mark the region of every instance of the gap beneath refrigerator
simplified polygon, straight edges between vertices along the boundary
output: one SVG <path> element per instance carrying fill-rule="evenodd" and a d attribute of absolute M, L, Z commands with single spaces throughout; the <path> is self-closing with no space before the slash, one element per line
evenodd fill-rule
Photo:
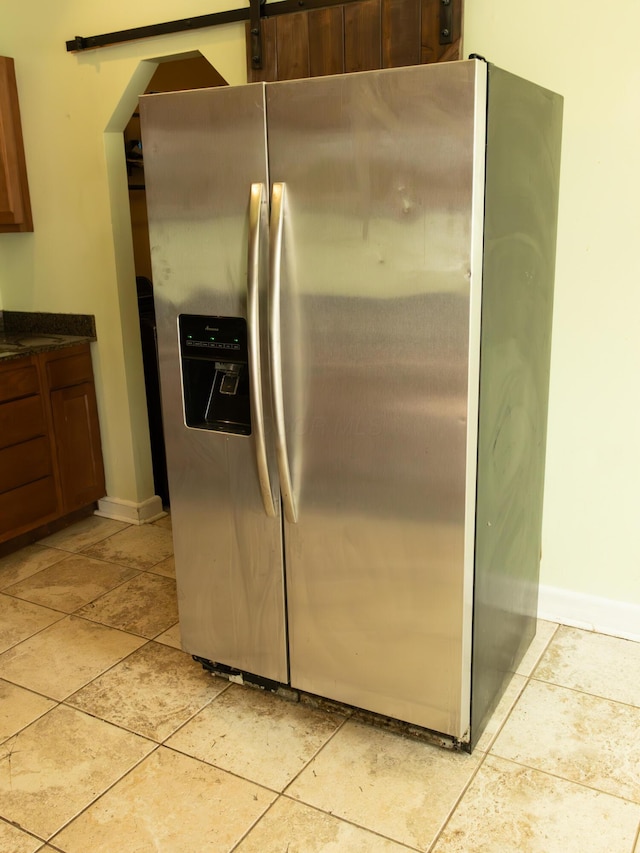
<path fill-rule="evenodd" d="M 471 752 L 470 742 L 444 734 L 407 722 L 293 688 L 287 685 L 208 660 L 192 654 L 193 660 L 200 664 L 204 669 L 214 675 L 249 688 L 261 690 L 275 694 L 285 701 L 298 703 L 326 711 L 338 713 L 358 722 L 447 749 L 457 751 Z"/>

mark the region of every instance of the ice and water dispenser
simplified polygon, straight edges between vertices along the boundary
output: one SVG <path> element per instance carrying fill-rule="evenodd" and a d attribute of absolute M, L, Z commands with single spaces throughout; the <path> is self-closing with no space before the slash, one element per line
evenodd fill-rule
<path fill-rule="evenodd" d="M 182 314 L 178 318 L 183 385 L 185 422 L 189 427 L 243 435 L 251 435 L 249 370 L 246 321 L 242 318 L 207 316 Z"/>

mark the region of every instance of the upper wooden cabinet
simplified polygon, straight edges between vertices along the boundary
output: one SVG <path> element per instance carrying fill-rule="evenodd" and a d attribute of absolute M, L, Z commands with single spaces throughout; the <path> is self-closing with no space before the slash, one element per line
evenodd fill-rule
<path fill-rule="evenodd" d="M 0 57 L 0 232 L 18 232 L 33 231 L 33 226 L 28 186 L 21 125 L 13 58 Z"/>

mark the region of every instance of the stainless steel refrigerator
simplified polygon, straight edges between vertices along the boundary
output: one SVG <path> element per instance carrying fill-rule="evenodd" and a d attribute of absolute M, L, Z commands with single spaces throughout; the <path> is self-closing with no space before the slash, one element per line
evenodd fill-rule
<path fill-rule="evenodd" d="M 144 157 L 182 644 L 186 651 L 242 678 L 328 698 L 431 730 L 467 747 L 473 745 L 535 631 L 540 543 L 562 104 L 561 97 L 478 60 L 310 79 L 146 96 L 141 99 Z"/>

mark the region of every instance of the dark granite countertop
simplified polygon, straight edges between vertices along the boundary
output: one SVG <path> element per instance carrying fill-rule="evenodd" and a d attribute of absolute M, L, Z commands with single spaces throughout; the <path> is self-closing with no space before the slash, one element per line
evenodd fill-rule
<path fill-rule="evenodd" d="M 39 352 L 57 349 L 96 340 L 95 329 L 95 318 L 91 315 L 52 314 L 48 313 L 2 311 L 0 315 L 0 362 L 21 358 Z"/>

